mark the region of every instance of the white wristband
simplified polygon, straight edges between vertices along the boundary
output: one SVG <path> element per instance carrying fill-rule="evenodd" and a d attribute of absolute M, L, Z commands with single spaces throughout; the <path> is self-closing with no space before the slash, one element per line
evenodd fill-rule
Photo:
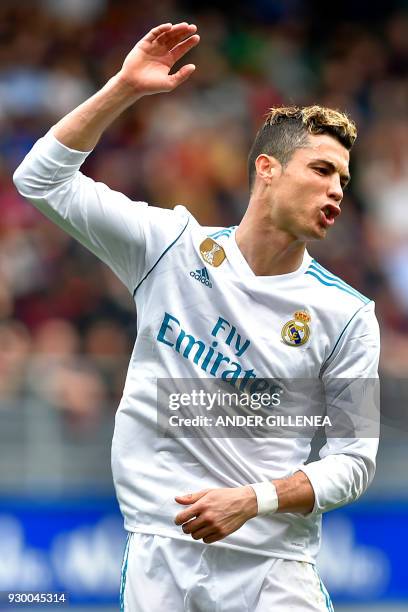
<path fill-rule="evenodd" d="M 264 515 L 271 514 L 276 512 L 278 508 L 278 497 L 276 489 L 272 482 L 268 481 L 260 482 L 248 485 L 253 488 L 257 498 L 258 510 L 258 515 Z"/>

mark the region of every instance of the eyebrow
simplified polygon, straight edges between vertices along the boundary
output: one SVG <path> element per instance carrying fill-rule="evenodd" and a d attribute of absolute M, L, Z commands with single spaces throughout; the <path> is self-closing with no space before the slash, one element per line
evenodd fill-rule
<path fill-rule="evenodd" d="M 318 163 L 323 164 L 327 167 L 333 172 L 337 171 L 335 164 L 327 160 L 323 159 L 315 159 L 310 163 Z M 349 182 L 351 178 L 350 174 L 345 174 L 340 173 L 340 177 L 343 189 L 345 187 L 346 187 Z"/>

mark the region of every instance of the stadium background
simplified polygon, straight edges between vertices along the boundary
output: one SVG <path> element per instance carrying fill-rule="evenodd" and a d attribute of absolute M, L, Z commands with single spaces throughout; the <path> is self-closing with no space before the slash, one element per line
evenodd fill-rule
<path fill-rule="evenodd" d="M 208 3 L 170 0 L 145 1 L 72 0 L 2 1 L 0 7 L 0 573 L 0 590 L 66 590 L 75 609 L 116 610 L 124 538 L 110 476 L 109 449 L 115 414 L 136 329 L 131 299 L 109 270 L 25 203 L 12 186 L 11 174 L 37 138 L 59 118 L 102 85 L 120 66 L 125 54 L 151 26 L 166 21 L 192 20 L 199 26 L 202 42 L 190 57 L 199 67 L 191 80 L 174 93 L 141 100 L 110 128 L 84 167 L 85 172 L 136 199 L 167 207 L 183 202 L 204 225 L 237 225 L 247 203 L 246 157 L 252 139 L 266 109 L 279 103 L 322 104 L 346 109 L 358 123 L 360 134 L 351 159 L 353 180 L 345 198 L 341 218 L 328 240 L 309 249 L 322 263 L 375 301 L 382 332 L 383 432 L 376 479 L 362 501 L 326 516 L 320 568 L 338 610 L 408 610 L 408 573 L 405 550 L 408 543 L 408 459 L 406 410 L 408 383 L 408 2 L 340 2 L 264 0 Z"/>

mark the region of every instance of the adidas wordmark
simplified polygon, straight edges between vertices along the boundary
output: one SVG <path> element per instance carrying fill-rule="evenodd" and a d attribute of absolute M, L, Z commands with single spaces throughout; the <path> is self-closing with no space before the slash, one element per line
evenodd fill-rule
<path fill-rule="evenodd" d="M 191 276 L 203 284 L 204 284 L 210 288 L 212 288 L 212 284 L 207 270 L 205 266 L 204 268 L 195 270 L 196 271 L 190 271 L 190 276 Z"/>

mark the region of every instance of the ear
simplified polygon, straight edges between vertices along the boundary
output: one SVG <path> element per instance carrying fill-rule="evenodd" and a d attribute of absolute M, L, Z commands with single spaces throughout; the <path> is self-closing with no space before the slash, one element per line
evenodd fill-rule
<path fill-rule="evenodd" d="M 257 176 L 261 178 L 266 184 L 270 184 L 275 176 L 277 176 L 278 169 L 280 165 L 277 159 L 269 155 L 262 153 L 257 158 L 255 161 L 255 165 Z"/>

